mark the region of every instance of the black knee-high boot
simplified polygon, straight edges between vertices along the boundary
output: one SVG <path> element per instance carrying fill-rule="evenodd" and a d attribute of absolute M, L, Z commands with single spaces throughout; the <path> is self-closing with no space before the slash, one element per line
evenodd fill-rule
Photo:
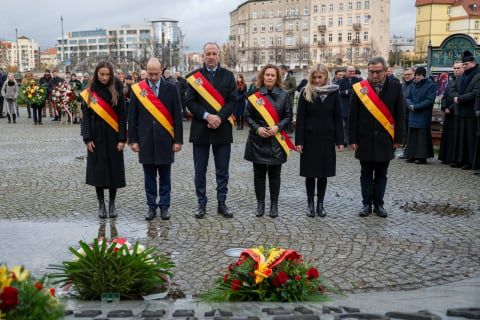
<path fill-rule="evenodd" d="M 117 212 L 115 207 L 115 203 L 116 193 L 117 189 L 115 188 L 109 190 L 109 217 L 112 218 L 116 218 L 117 216 Z"/>
<path fill-rule="evenodd" d="M 106 218 L 107 218 L 107 214 L 105 205 L 104 196 L 104 189 L 100 187 L 96 187 L 97 198 L 99 202 L 98 217 L 103 219 Z"/>
<path fill-rule="evenodd" d="M 307 199 L 307 211 L 306 215 L 309 217 L 315 217 L 314 200 L 315 182 L 315 178 L 306 178 L 305 181 L 306 185 Z"/>
<path fill-rule="evenodd" d="M 327 183 L 327 178 L 325 177 L 321 177 L 323 178 L 318 178 L 317 185 L 317 204 L 316 211 L 317 215 L 321 217 L 325 217 L 326 215 L 326 211 L 323 206 Z"/>

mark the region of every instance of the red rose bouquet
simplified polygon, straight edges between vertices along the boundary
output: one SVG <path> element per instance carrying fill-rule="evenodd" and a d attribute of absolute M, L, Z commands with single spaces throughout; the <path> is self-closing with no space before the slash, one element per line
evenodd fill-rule
<path fill-rule="evenodd" d="M 35 320 L 39 319 L 48 320 L 64 319 L 64 307 L 56 301 L 54 288 L 46 289 L 46 276 L 36 281 L 30 274 L 28 270 L 21 266 L 17 266 L 13 268 L 9 269 L 4 265 L 0 265 L 0 319 L 13 320 L 21 319 L 26 320 Z"/>
<path fill-rule="evenodd" d="M 76 88 L 67 82 L 64 82 L 54 88 L 51 95 L 51 100 L 54 107 L 58 110 L 65 111 L 71 116 L 71 113 L 76 110 L 77 106 L 76 102 L 79 96 Z"/>
<path fill-rule="evenodd" d="M 225 274 L 215 280 L 215 287 L 207 292 L 200 295 L 200 299 L 207 302 L 220 301 L 258 301 L 281 302 L 314 301 L 328 301 L 327 290 L 336 293 L 340 292 L 329 286 L 326 279 L 320 276 L 319 270 L 312 266 L 311 261 L 305 261 L 300 254 L 292 250 L 288 250 L 273 247 L 268 249 L 261 247 L 244 250 L 237 261 L 229 266 Z"/>

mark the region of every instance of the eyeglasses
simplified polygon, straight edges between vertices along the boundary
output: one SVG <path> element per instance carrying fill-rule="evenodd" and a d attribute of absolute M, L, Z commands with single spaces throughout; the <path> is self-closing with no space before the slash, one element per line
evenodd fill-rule
<path fill-rule="evenodd" d="M 369 73 L 376 74 L 378 75 L 383 73 L 386 71 L 384 70 L 368 70 Z"/>
<path fill-rule="evenodd" d="M 415 74 L 411 73 L 404 73 L 404 76 L 412 76 Z"/>

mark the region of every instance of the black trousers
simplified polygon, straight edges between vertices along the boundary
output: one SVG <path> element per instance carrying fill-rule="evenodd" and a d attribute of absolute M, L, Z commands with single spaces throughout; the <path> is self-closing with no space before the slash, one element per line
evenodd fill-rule
<path fill-rule="evenodd" d="M 281 164 L 277 165 L 272 165 L 253 163 L 254 179 L 254 185 L 255 193 L 257 201 L 265 201 L 266 178 L 267 172 L 269 179 L 269 184 L 270 198 L 271 202 L 277 202 L 279 197 L 280 186 L 281 180 Z"/>
<path fill-rule="evenodd" d="M 361 168 L 361 174 L 360 179 L 362 196 L 363 200 L 362 201 L 363 205 L 378 205 L 383 206 L 384 202 L 383 198 L 385 193 L 387 181 L 387 175 L 389 163 L 391 161 L 382 162 L 378 162 L 364 161 L 360 160 Z"/>

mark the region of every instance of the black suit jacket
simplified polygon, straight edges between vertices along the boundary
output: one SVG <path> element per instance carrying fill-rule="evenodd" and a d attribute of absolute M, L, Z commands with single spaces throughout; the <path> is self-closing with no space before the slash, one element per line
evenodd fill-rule
<path fill-rule="evenodd" d="M 235 78 L 232 72 L 219 66 L 215 72 L 213 81 L 211 83 L 224 99 L 225 103 L 218 112 L 189 85 L 186 94 L 186 100 L 187 106 L 193 115 L 191 126 L 189 142 L 197 144 L 225 144 L 233 142 L 232 127 L 228 119 L 236 107 L 236 85 Z M 207 121 L 202 118 L 205 112 L 219 116 L 222 121 L 221 125 L 216 129 L 209 129 L 207 126 Z M 209 73 L 205 66 L 192 72 L 187 77 L 197 72 L 201 72 L 206 79 L 209 79 Z"/>
<path fill-rule="evenodd" d="M 143 164 L 152 164 L 159 165 L 170 164 L 174 162 L 173 143 L 183 144 L 182 106 L 179 94 L 176 86 L 162 79 L 158 94 L 158 98 L 168 110 L 172 116 L 174 127 L 174 140 L 168 132 L 151 114 L 140 102 L 134 92 L 132 92 L 129 108 L 128 119 L 128 128 L 129 144 L 138 143 L 140 148 L 139 155 L 139 161 Z"/>

